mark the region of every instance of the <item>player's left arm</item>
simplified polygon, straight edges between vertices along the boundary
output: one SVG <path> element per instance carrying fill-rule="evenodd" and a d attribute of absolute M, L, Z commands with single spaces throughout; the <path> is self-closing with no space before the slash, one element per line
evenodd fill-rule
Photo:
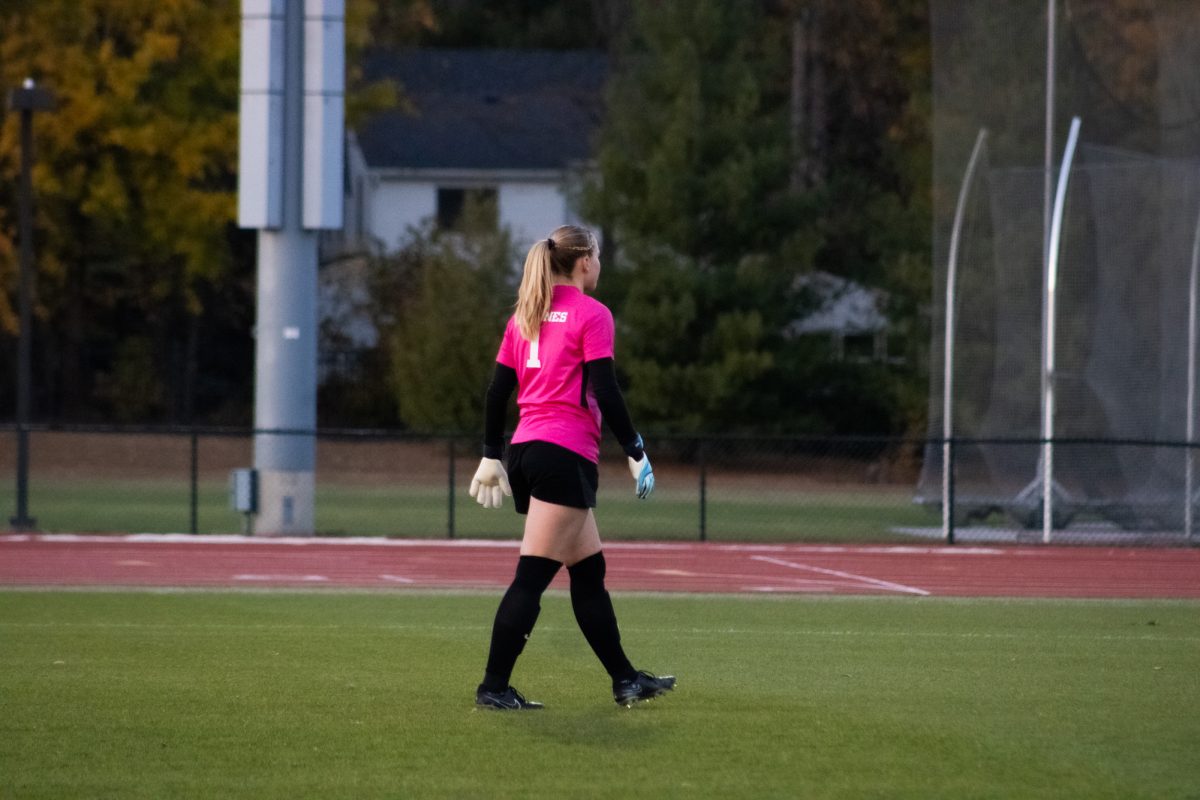
<path fill-rule="evenodd" d="M 627 455 L 629 467 L 634 480 L 637 496 L 641 499 L 647 498 L 654 489 L 654 473 L 649 459 L 645 453 L 642 437 L 636 432 L 616 379 L 613 357 L 614 353 L 615 327 L 611 312 L 598 302 L 584 325 L 582 341 L 586 372 L 601 412 Z"/>
<path fill-rule="evenodd" d="M 587 374 L 602 415 L 627 455 L 631 473 L 635 481 L 638 498 L 645 499 L 654 489 L 653 467 L 645 453 L 643 440 L 634 427 L 616 378 L 614 360 L 610 357 L 586 362 Z"/>

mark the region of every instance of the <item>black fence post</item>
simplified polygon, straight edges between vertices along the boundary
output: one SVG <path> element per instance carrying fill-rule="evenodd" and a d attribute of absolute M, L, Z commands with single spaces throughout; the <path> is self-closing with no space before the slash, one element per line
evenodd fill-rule
<path fill-rule="evenodd" d="M 196 429 L 193 425 L 190 432 L 190 523 L 189 530 L 192 535 L 196 535 L 198 531 L 198 434 Z"/>
<path fill-rule="evenodd" d="M 706 508 L 707 474 L 706 451 L 706 443 L 701 441 L 698 448 L 699 476 L 699 541 L 703 542 L 707 540 Z"/>
<path fill-rule="evenodd" d="M 947 543 L 952 546 L 955 542 L 955 467 L 955 440 L 952 436 L 947 443 L 948 462 L 945 466 L 947 473 L 947 502 L 948 506 L 947 523 Z"/>
<path fill-rule="evenodd" d="M 447 533 L 449 539 L 455 539 L 455 442 L 453 438 L 448 439 L 448 526 Z"/>
<path fill-rule="evenodd" d="M 27 530 L 32 530 L 36 528 L 36 520 L 28 515 L 28 480 L 30 447 L 29 442 L 29 427 L 25 421 L 19 421 L 17 426 L 16 515 L 9 520 L 12 529 L 20 531 Z"/>

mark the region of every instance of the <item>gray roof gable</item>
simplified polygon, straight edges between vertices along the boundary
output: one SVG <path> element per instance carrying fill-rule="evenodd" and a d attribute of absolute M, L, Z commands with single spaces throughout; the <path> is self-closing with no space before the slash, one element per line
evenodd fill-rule
<path fill-rule="evenodd" d="M 794 283 L 795 287 L 811 293 L 817 304 L 811 314 L 794 322 L 787 328 L 791 334 L 836 333 L 847 335 L 870 333 L 886 330 L 889 322 L 880 309 L 885 297 L 881 291 L 869 288 L 850 280 L 824 272 L 819 271 L 799 276 Z"/>
<path fill-rule="evenodd" d="M 375 169 L 437 169 L 528 170 L 561 169 L 592 156 L 592 141 L 600 122 L 608 58 L 600 51 L 414 49 L 405 51 L 369 54 L 363 71 L 367 80 L 394 79 L 415 106 L 415 111 L 389 110 L 373 117 L 357 130 L 358 141 L 368 166 Z"/>

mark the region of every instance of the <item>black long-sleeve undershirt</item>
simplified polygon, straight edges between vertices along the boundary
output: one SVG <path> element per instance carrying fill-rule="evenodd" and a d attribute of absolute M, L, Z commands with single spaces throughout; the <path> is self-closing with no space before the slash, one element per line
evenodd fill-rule
<path fill-rule="evenodd" d="M 642 455 L 642 448 L 637 445 L 638 435 L 634 427 L 616 377 L 613 358 L 602 358 L 585 363 L 586 372 L 602 415 L 623 449 L 632 457 L 639 460 Z"/>
<path fill-rule="evenodd" d="M 512 368 L 496 362 L 492 380 L 485 395 L 484 457 L 499 459 L 503 454 L 504 447 L 503 438 L 507 405 L 510 397 L 518 383 L 516 371 Z"/>
<path fill-rule="evenodd" d="M 601 413 L 617 440 L 629 456 L 640 460 L 643 450 L 637 445 L 638 435 L 633 425 L 616 378 L 613 358 L 601 358 L 584 363 L 586 379 L 590 383 Z M 516 372 L 513 368 L 497 363 L 486 394 L 485 409 L 484 456 L 488 458 L 501 458 L 504 449 L 503 438 L 505 419 L 508 401 L 518 382 Z"/>

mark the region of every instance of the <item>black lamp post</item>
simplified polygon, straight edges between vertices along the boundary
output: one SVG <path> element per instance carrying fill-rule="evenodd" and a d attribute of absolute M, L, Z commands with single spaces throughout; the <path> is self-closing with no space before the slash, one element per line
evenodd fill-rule
<path fill-rule="evenodd" d="M 51 110 L 54 106 L 54 97 L 50 92 L 36 87 L 32 78 L 27 78 L 21 88 L 10 91 L 8 99 L 8 110 L 20 112 L 20 140 L 21 152 L 19 198 L 19 317 L 20 323 L 17 380 L 17 402 L 16 417 L 18 434 L 16 515 L 9 520 L 14 530 L 28 530 L 35 527 L 35 520 L 28 515 L 27 503 L 29 440 L 29 425 L 31 413 L 31 313 L 33 282 L 33 200 L 31 172 L 33 159 L 32 118 L 34 111 Z"/>

